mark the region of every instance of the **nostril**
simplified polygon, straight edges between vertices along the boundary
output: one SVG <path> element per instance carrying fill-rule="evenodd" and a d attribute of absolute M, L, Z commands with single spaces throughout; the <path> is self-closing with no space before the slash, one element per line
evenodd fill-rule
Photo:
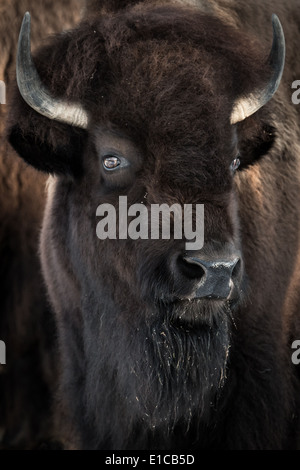
<path fill-rule="evenodd" d="M 242 260 L 238 259 L 233 269 L 232 274 L 232 279 L 234 280 L 238 278 L 240 274 L 241 270 L 241 261 Z"/>
<path fill-rule="evenodd" d="M 205 275 L 205 271 L 203 267 L 199 264 L 195 262 L 193 258 L 179 256 L 177 260 L 177 265 L 181 273 L 185 276 L 191 279 L 200 279 Z"/>

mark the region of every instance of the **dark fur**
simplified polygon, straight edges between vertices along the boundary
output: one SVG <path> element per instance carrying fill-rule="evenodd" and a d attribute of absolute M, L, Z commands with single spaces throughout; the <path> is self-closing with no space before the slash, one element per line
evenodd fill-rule
<path fill-rule="evenodd" d="M 10 120 L 10 141 L 29 164 L 55 175 L 50 182 L 41 243 L 41 255 L 45 279 L 56 314 L 63 365 L 60 388 L 61 405 L 68 416 L 64 437 L 72 447 L 110 449 L 210 449 L 276 449 L 297 448 L 299 437 L 298 415 L 299 387 L 297 372 L 291 361 L 291 343 L 300 333 L 298 318 L 300 277 L 298 271 L 300 186 L 299 175 L 299 134 L 297 110 L 290 101 L 290 85 L 300 71 L 293 59 L 296 55 L 297 2 L 227 2 L 226 8 L 215 2 L 203 2 L 202 8 L 172 6 L 172 2 L 143 2 L 133 7 L 131 2 L 119 12 L 117 2 L 91 2 L 86 20 L 71 33 L 55 38 L 35 58 L 39 73 L 54 95 L 80 102 L 91 113 L 91 125 L 87 132 L 69 128 L 43 118 L 28 108 L 16 93 Z M 184 249 L 182 242 L 150 241 L 98 241 L 95 235 L 97 206 L 103 202 L 117 203 L 121 194 L 127 194 L 129 203 L 140 202 L 147 193 L 146 203 L 205 203 L 205 252 L 212 254 L 234 245 L 243 251 L 243 275 L 237 285 L 238 305 L 180 302 L 175 300 L 189 295 L 191 282 L 174 274 L 174 260 Z M 262 82 L 269 72 L 264 65 L 271 42 L 271 12 L 277 13 L 283 24 L 287 39 L 287 66 L 280 90 L 269 104 L 253 116 L 233 128 L 229 121 L 234 100 Z M 103 176 L 97 149 L 107 137 L 120 139 L 143 159 L 133 179 L 114 185 Z M 234 179 L 228 168 L 240 149 L 242 165 Z"/>
<path fill-rule="evenodd" d="M 54 1 L 50 0 L 10 0 L 1 4 L 0 28 L 1 36 L 0 78 L 5 81 L 7 92 L 7 105 L 0 105 L 0 221 L 0 339 L 5 341 L 7 350 L 7 365 L 0 367 L 0 448 L 32 448 L 38 446 L 40 441 L 50 437 L 54 434 L 51 407 L 53 392 L 57 377 L 58 357 L 54 342 L 55 327 L 44 287 L 38 255 L 38 240 L 45 200 L 45 176 L 25 164 L 16 154 L 6 139 L 4 127 L 7 111 L 11 103 L 10 96 L 11 86 L 15 78 L 15 57 L 20 26 L 25 11 L 30 10 L 33 19 L 32 38 L 33 49 L 40 44 L 44 37 L 74 25 L 79 16 L 81 2 L 77 0 Z"/>

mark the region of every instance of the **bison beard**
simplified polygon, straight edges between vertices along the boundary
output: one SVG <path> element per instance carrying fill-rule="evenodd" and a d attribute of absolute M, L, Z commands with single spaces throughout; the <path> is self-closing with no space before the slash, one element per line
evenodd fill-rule
<path fill-rule="evenodd" d="M 93 442 L 96 448 L 132 449 L 155 448 L 165 449 L 174 448 L 178 445 L 182 448 L 186 445 L 196 444 L 199 425 L 204 426 L 210 418 L 210 412 L 216 403 L 226 375 L 226 364 L 229 347 L 229 326 L 231 322 L 228 306 L 215 312 L 211 310 L 210 321 L 192 328 L 178 320 L 178 306 L 172 305 L 171 307 L 161 306 L 160 315 L 155 312 L 140 312 L 140 319 L 148 318 L 146 322 L 140 320 L 140 327 L 131 329 L 124 325 L 120 325 L 120 311 L 112 316 L 112 309 L 104 306 L 98 312 L 98 326 L 94 320 L 93 324 L 100 332 L 101 354 L 97 343 L 92 345 L 86 356 L 95 358 L 89 366 L 86 388 L 89 392 L 86 401 L 88 409 L 87 422 L 95 422 L 93 433 Z M 199 314 L 199 309 L 192 301 L 190 305 L 181 306 L 179 310 L 182 314 L 184 309 L 195 310 L 194 315 Z M 118 345 L 113 356 L 111 354 L 111 343 Z M 100 300 L 95 298 L 94 303 L 99 306 Z M 108 389 L 114 392 L 110 395 L 106 394 Z M 84 444 L 88 447 L 92 446 L 90 441 Z M 92 300 L 89 295 L 89 308 Z"/>

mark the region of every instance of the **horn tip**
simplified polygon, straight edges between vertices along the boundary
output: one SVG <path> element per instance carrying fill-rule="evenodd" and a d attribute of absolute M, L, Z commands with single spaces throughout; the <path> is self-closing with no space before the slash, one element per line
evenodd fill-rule
<path fill-rule="evenodd" d="M 277 15 L 273 13 L 272 15 L 273 37 L 273 44 L 277 43 L 276 44 L 275 48 L 274 46 L 275 52 L 277 51 L 277 55 L 280 54 L 281 56 L 281 65 L 282 71 L 283 73 L 283 69 L 285 60 L 286 51 L 285 36 L 283 28 L 281 23 Z"/>
<path fill-rule="evenodd" d="M 29 25 L 30 27 L 31 19 L 31 15 L 29 11 L 27 11 L 24 15 L 22 24 L 25 25 Z"/>
<path fill-rule="evenodd" d="M 281 37 L 285 37 L 284 36 L 283 28 L 278 16 L 274 13 L 272 15 L 272 24 L 274 31 L 276 31 Z"/>

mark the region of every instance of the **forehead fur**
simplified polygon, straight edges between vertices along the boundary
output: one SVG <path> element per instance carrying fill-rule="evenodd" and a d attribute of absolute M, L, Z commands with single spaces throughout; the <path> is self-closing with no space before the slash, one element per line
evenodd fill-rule
<path fill-rule="evenodd" d="M 268 51 L 261 51 L 260 44 L 216 18 L 204 14 L 192 7 L 136 5 L 123 11 L 94 16 L 87 19 L 74 30 L 52 39 L 51 43 L 39 51 L 35 59 L 40 75 L 53 94 L 82 104 L 90 112 L 94 122 L 109 122 L 127 132 L 128 136 L 145 145 L 156 154 L 159 148 L 180 159 L 182 153 L 200 152 L 210 158 L 215 154 L 224 156 L 233 150 L 228 146 L 232 133 L 229 120 L 234 99 L 238 96 L 253 90 L 267 75 L 264 64 Z M 51 123 L 31 111 L 31 128 L 43 127 L 43 134 L 48 134 L 46 126 L 56 129 L 63 129 L 59 123 Z M 25 127 L 29 121 L 27 112 Z"/>
<path fill-rule="evenodd" d="M 198 96 L 202 96 L 201 105 L 218 110 L 221 100 L 222 108 L 231 105 L 234 98 L 241 94 L 253 89 L 264 77 L 264 52 L 256 42 L 216 18 L 204 15 L 196 9 L 166 6 L 156 7 L 138 5 L 124 11 L 91 18 L 80 25 L 75 31 L 60 36 L 49 46 L 40 51 L 37 62 L 40 72 L 55 93 L 86 103 L 90 109 L 96 106 L 100 109 L 116 97 L 119 101 L 123 90 L 122 102 L 126 103 L 127 110 L 129 101 L 139 102 L 141 110 L 149 111 L 148 105 L 153 111 L 153 104 L 163 103 L 176 97 L 187 105 L 196 100 Z"/>

